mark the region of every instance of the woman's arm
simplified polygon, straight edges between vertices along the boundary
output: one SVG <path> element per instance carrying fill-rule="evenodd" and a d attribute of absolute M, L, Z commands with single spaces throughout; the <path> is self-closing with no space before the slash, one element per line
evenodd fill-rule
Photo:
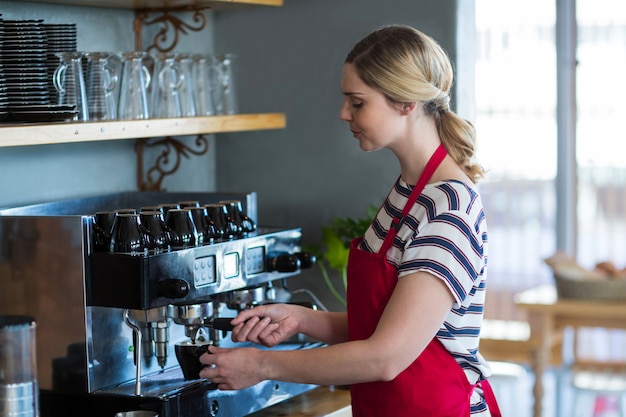
<path fill-rule="evenodd" d="M 232 340 L 236 342 L 250 341 L 268 346 L 273 346 L 298 333 L 304 334 L 316 340 L 329 344 L 343 342 L 348 340 L 347 318 L 346 313 L 340 313 L 320 311 L 296 305 L 284 304 L 268 304 L 241 312 L 231 323 L 235 326 L 232 332 Z"/>
<path fill-rule="evenodd" d="M 250 349 L 224 349 L 210 347 L 211 354 L 201 356 L 204 364 L 217 364 L 215 368 L 206 367 L 200 375 L 219 384 L 219 389 L 239 389 L 269 379 L 325 385 L 334 384 L 346 384 L 393 379 L 416 359 L 435 336 L 453 305 L 454 300 L 448 288 L 441 280 L 426 272 L 419 272 L 400 278 L 392 296 L 374 333 L 369 339 L 335 344 L 323 348 L 279 351 Z M 330 334 L 329 329 L 335 329 L 337 316 L 330 313 L 312 311 L 304 313 L 302 317 L 308 319 L 302 330 L 315 327 L 319 334 Z M 266 320 L 265 330 L 275 325 Z"/>

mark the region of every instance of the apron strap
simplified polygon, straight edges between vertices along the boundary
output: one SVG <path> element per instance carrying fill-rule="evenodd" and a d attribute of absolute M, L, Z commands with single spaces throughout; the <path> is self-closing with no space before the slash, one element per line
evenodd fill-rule
<path fill-rule="evenodd" d="M 388 250 L 391 246 L 400 227 L 400 226 L 408 215 L 411 209 L 436 170 L 447 154 L 443 144 L 440 144 L 428 161 L 417 183 L 411 193 L 405 205 L 400 218 L 393 218 L 390 228 L 384 241 L 379 253 L 386 254 Z"/>
<path fill-rule="evenodd" d="M 476 384 L 482 388 L 485 401 L 489 409 L 490 413 L 492 417 L 503 417 L 500 410 L 494 393 L 491 385 L 488 380 L 482 380 Z"/>

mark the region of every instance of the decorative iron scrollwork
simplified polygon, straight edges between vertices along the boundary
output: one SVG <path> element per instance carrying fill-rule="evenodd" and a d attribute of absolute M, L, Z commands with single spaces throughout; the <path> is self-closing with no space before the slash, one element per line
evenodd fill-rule
<path fill-rule="evenodd" d="M 183 9 L 178 11 L 192 11 L 192 22 L 188 23 L 177 16 L 170 10 L 159 10 L 160 15 L 152 19 L 148 20 L 149 10 L 141 10 L 136 12 L 135 19 L 136 42 L 138 47 L 137 50 L 141 50 L 141 44 L 142 28 L 147 26 L 158 25 L 162 25 L 152 40 L 152 43 L 144 50 L 148 52 L 155 50 L 162 52 L 170 52 L 177 46 L 181 32 L 185 36 L 189 31 L 196 32 L 203 30 L 206 26 L 208 21 L 204 11 L 209 7 L 187 10 Z"/>
<path fill-rule="evenodd" d="M 136 10 L 134 26 L 135 36 L 135 47 L 137 51 L 144 50 L 148 52 L 155 50 L 161 52 L 170 52 L 176 48 L 181 34 L 185 35 L 191 32 L 199 32 L 207 26 L 207 18 L 204 11 L 210 7 L 198 8 L 192 8 L 172 10 Z M 137 157 L 137 188 L 141 191 L 162 191 L 162 182 L 165 177 L 174 173 L 178 170 L 183 157 L 189 158 L 193 155 L 199 156 L 205 154 L 209 148 L 209 140 L 200 134 L 194 141 L 195 149 L 184 144 L 179 140 L 169 137 L 158 139 L 137 139 L 135 146 Z M 163 147 L 162 151 L 156 159 L 153 166 L 144 172 L 144 148 Z M 142 45 L 143 27 L 160 24 L 160 28 L 154 37 L 152 43 L 144 49 Z M 186 22 L 173 13 L 187 11 L 192 12 L 191 23 Z M 156 17 L 149 19 L 150 13 L 159 13 Z"/>
<path fill-rule="evenodd" d="M 137 139 L 135 146 L 138 158 L 137 187 L 140 191 L 164 191 L 162 188 L 162 182 L 165 177 L 172 174 L 177 171 L 181 163 L 183 157 L 189 158 L 193 155 L 198 156 L 203 155 L 209 151 L 209 140 L 202 135 L 198 135 L 194 142 L 195 150 L 184 144 L 179 140 L 169 137 L 158 139 Z M 162 147 L 164 148 L 156 159 L 154 166 L 148 169 L 146 173 L 146 177 L 144 180 L 143 155 L 144 147 L 148 148 L 157 147 Z"/>

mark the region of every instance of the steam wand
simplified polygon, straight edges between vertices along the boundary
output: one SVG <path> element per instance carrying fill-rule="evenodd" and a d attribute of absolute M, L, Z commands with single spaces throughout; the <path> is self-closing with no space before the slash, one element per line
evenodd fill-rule
<path fill-rule="evenodd" d="M 140 328 L 130 321 L 130 310 L 125 308 L 124 313 L 124 318 L 125 322 L 129 327 L 133 329 L 133 332 L 136 337 L 135 354 L 136 373 L 135 390 L 135 395 L 140 396 L 141 394 L 141 372 L 142 335 Z"/>

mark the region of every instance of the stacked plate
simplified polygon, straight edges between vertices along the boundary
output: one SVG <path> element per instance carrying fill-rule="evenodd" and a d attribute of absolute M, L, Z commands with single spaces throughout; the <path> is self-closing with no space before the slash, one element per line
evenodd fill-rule
<path fill-rule="evenodd" d="M 46 31 L 43 25 L 43 20 L 3 20 L 3 26 L 2 41 L 0 49 L 0 63 L 4 82 L 6 86 L 7 106 L 9 115 L 14 119 L 22 121 L 48 121 L 63 120 L 75 116 L 75 110 L 70 107 L 51 104 L 50 97 L 47 57 L 48 44 Z"/>
<path fill-rule="evenodd" d="M 2 44 L 4 37 L 4 28 L 3 21 L 0 13 L 0 121 L 5 119 L 8 115 L 8 102 L 7 89 L 4 75 L 2 65 Z"/>
<path fill-rule="evenodd" d="M 48 87 L 51 103 L 57 103 L 57 92 L 52 81 L 54 73 L 59 64 L 59 58 L 56 53 L 63 52 L 75 52 L 77 49 L 77 35 L 76 24 L 42 24 L 47 36 L 47 46 L 46 61 L 48 77 Z"/>

